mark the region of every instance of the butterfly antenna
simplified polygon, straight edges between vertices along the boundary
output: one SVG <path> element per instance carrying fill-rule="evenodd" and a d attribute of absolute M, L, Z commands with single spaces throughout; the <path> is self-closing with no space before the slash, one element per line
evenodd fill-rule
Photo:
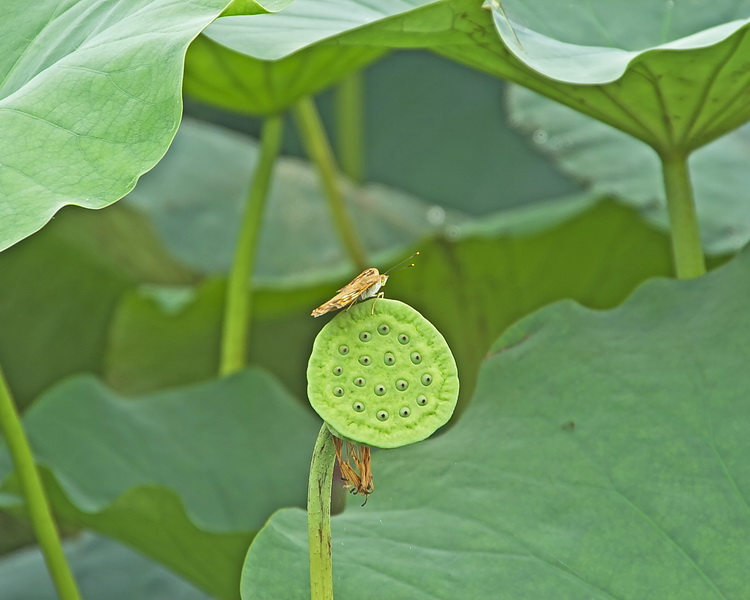
<path fill-rule="evenodd" d="M 421 252 L 417 251 L 409 257 L 400 262 L 392 267 L 386 271 L 385 271 L 384 275 L 389 273 L 398 267 L 402 265 L 416 256 L 418 256 Z M 413 263 L 405 266 L 404 268 L 414 267 L 416 265 Z"/>

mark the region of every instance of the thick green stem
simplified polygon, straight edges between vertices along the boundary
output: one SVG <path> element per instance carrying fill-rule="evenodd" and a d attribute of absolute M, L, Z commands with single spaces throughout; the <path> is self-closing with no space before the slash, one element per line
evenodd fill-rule
<path fill-rule="evenodd" d="M 220 374 L 227 375 L 242 369 L 246 362 L 248 338 L 251 310 L 251 283 L 258 243 L 258 237 L 274 164 L 281 145 L 283 126 L 283 116 L 266 117 L 262 131 L 259 157 L 247 197 L 231 270 L 228 281 L 225 302 L 221 347 Z"/>
<path fill-rule="evenodd" d="M 336 88 L 336 130 L 338 154 L 342 172 L 356 183 L 362 183 L 364 178 L 363 159 L 363 84 L 361 71 L 357 71 L 340 82 Z"/>
<path fill-rule="evenodd" d="M 357 236 L 353 221 L 348 213 L 339 184 L 336 165 L 331 148 L 318 112 L 311 97 L 304 97 L 295 105 L 294 112 L 298 128 L 308 155 L 316 165 L 335 223 L 345 247 L 352 260 L 361 271 L 368 267 L 364 249 Z"/>
<path fill-rule="evenodd" d="M 666 155 L 661 156 L 667 203 L 670 221 L 673 256 L 676 276 L 680 279 L 686 279 L 700 276 L 706 272 L 704 255 L 701 244 L 698 220 L 696 213 L 686 154 Z"/>
<path fill-rule="evenodd" d="M 80 594 L 63 551 L 60 537 L 51 512 L 29 443 L 24 431 L 4 374 L 0 368 L 0 425 L 18 477 L 32 526 L 60 600 L 80 600 Z"/>
<path fill-rule="evenodd" d="M 310 467 L 307 509 L 308 513 L 309 556 L 311 591 L 311 600 L 333 600 L 332 559 L 331 532 L 330 523 L 332 478 L 336 455 L 332 435 L 324 422 L 317 438 Z"/>

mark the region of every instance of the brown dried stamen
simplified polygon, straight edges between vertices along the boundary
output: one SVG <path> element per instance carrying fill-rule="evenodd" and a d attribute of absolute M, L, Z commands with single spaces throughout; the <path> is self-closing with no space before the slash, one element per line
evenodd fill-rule
<path fill-rule="evenodd" d="M 346 441 L 346 452 L 342 454 L 343 441 L 334 435 L 333 439 L 337 458 L 345 488 L 353 494 L 362 494 L 366 497 L 363 506 L 374 489 L 371 467 L 371 447 L 359 445 Z"/>

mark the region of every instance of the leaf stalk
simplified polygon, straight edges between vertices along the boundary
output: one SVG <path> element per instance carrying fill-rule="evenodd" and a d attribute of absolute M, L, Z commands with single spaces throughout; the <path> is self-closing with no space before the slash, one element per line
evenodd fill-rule
<path fill-rule="evenodd" d="M 701 244 L 699 228 L 687 158 L 687 153 L 676 153 L 661 156 L 663 176 L 670 222 L 672 247 L 675 272 L 678 279 L 688 279 L 703 275 L 706 271 L 704 254 Z"/>
<path fill-rule="evenodd" d="M 225 376 L 241 370 L 246 364 L 252 302 L 252 276 L 255 265 L 259 234 L 273 171 L 273 167 L 280 150 L 283 130 L 283 117 L 278 114 L 265 118 L 261 132 L 259 156 L 246 199 L 245 207 L 226 290 L 221 344 L 220 375 Z"/>
<path fill-rule="evenodd" d="M 299 100 L 294 108 L 294 115 L 306 152 L 316 166 L 322 183 L 335 224 L 345 248 L 350 257 L 360 271 L 368 267 L 364 249 L 356 233 L 356 229 L 346 207 L 342 191 L 339 184 L 336 163 L 333 153 L 319 114 L 312 98 L 308 96 Z"/>
<path fill-rule="evenodd" d="M 349 178 L 356 183 L 361 184 L 364 179 L 364 168 L 363 163 L 364 149 L 363 114 L 363 78 L 360 70 L 345 78 L 337 85 L 335 94 L 336 114 L 336 134 L 338 154 L 342 171 Z"/>
<path fill-rule="evenodd" d="M 33 529 L 54 585 L 61 600 L 80 600 L 80 593 L 62 548 L 61 540 L 37 469 L 29 442 L 24 430 L 4 373 L 0 367 L 0 426 L 15 468 Z"/>
<path fill-rule="evenodd" d="M 324 422 L 316 441 L 311 462 L 308 491 L 308 502 L 307 506 L 308 516 L 309 556 L 311 593 L 311 600 L 333 600 L 331 528 L 330 524 L 332 479 L 336 456 L 333 437 L 328 427 Z"/>

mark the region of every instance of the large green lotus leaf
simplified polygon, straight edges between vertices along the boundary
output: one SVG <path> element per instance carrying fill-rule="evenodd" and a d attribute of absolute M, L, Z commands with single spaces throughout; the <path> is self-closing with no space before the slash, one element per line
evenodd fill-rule
<path fill-rule="evenodd" d="M 52 474 L 47 480 L 53 505 L 64 520 L 92 528 L 123 541 L 177 571 L 211 593 L 224 598 L 236 598 L 239 568 L 249 540 L 275 508 L 304 503 L 309 462 L 309 449 L 315 438 L 318 421 L 272 378 L 260 370 L 249 370 L 225 379 L 135 398 L 121 398 L 90 376 L 72 379 L 50 390 L 28 410 L 23 420 L 39 463 Z M 12 470 L 6 453 L 0 457 L 0 472 L 6 480 Z M 13 478 L 6 483 L 13 490 Z"/>
<path fill-rule="evenodd" d="M 267 115 L 284 111 L 301 98 L 318 92 L 380 57 L 386 50 L 382 48 L 362 46 L 349 48 L 314 46 L 277 61 L 265 61 L 226 47 L 208 37 L 201 35 L 190 46 L 186 59 L 184 90 L 192 98 L 233 112 L 257 115 Z"/>
<path fill-rule="evenodd" d="M 377 453 L 373 459 L 375 491 L 363 509 L 355 502 L 333 520 L 334 583 L 337 597 L 371 599 L 491 598 L 579 600 L 664 598 L 740 600 L 750 596 L 747 567 L 750 562 L 748 503 L 750 472 L 746 458 L 750 450 L 750 385 L 746 373 L 750 327 L 750 251 L 728 265 L 689 283 L 657 279 L 642 286 L 622 306 L 606 312 L 589 310 L 573 302 L 556 303 L 519 322 L 499 339 L 484 361 L 474 403 L 457 424 L 438 438 L 403 449 Z M 297 508 L 277 512 L 251 545 L 243 576 L 243 598 L 308 598 L 306 514 Z"/>
<path fill-rule="evenodd" d="M 186 512 L 184 504 L 175 492 L 160 486 L 148 485 L 131 488 L 101 510 L 87 511 L 74 505 L 47 468 L 43 468 L 44 484 L 57 518 L 62 522 L 78 528 L 85 527 L 122 542 L 163 565 L 212 595 L 225 600 L 236 600 L 242 561 L 248 546 L 259 528 L 248 529 L 239 527 L 235 530 L 223 532 L 210 531 L 196 524 Z M 14 487 L 15 481 L 11 480 L 7 487 Z M 255 504 L 257 499 L 249 502 Z"/>
<path fill-rule="evenodd" d="M 126 201 L 150 216 L 168 249 L 185 264 L 205 274 L 226 273 L 230 268 L 247 190 L 258 152 L 256 143 L 248 137 L 228 132 L 218 127 L 186 119 L 164 160 L 150 173 L 144 176 Z M 308 164 L 296 159 L 278 159 L 259 239 L 254 279 L 256 285 L 308 285 L 336 274 L 344 274 L 349 265 L 342 260 L 343 249 L 316 173 Z M 379 185 L 357 187 L 341 179 L 348 206 L 363 243 L 373 258 L 395 259 L 420 238 L 466 220 L 462 216 L 424 202 L 405 193 Z"/>
<path fill-rule="evenodd" d="M 435 50 L 523 85 L 626 132 L 663 152 L 688 152 L 736 128 L 750 118 L 750 106 L 747 91 L 750 80 L 745 58 L 750 48 L 750 39 L 746 34 L 750 13 L 750 2 L 729 0 L 701 5 L 622 0 L 593 5 L 586 0 L 562 3 L 551 0 L 531 3 L 520 0 L 507 0 L 502 3 L 516 33 L 510 32 L 509 22 L 493 0 L 492 16 L 472 0 L 451 0 L 450 5 L 458 18 L 452 26 L 466 33 L 465 43 L 435 46 Z M 492 21 L 523 63 L 517 65 L 492 29 Z M 522 41 L 519 50 L 515 35 Z"/>
<path fill-rule="evenodd" d="M 234 600 L 237 596 L 240 566 L 247 548 L 256 531 L 212 532 L 197 526 L 186 513 L 183 503 L 173 491 L 154 485 L 146 485 L 128 489 L 112 503 L 97 511 L 85 511 L 72 504 L 58 482 L 46 467 L 40 467 L 45 490 L 59 523 L 74 531 L 83 527 L 90 528 L 138 549 L 142 553 L 163 564 L 212 594 L 223 599 Z M 0 497 L 0 505 L 19 518 L 23 513 L 23 505 L 18 495 L 7 493 Z M 8 492 L 20 490 L 14 473 L 3 485 Z"/>
<path fill-rule="evenodd" d="M 459 408 L 469 401 L 479 364 L 493 341 L 511 322 L 546 304 L 562 298 L 574 298 L 593 308 L 606 308 L 618 304 L 645 278 L 670 273 L 670 255 L 667 237 L 645 225 L 636 212 L 612 202 L 598 203 L 586 197 L 555 201 L 536 207 L 503 212 L 494 217 L 450 228 L 442 236 L 421 240 L 416 268 L 394 273 L 385 289 L 386 296 L 408 302 L 433 322 L 449 342 L 457 361 L 462 384 Z M 131 393 L 209 377 L 215 372 L 223 307 L 223 285 L 217 281 L 203 285 L 180 306 L 164 300 L 175 290 L 143 289 L 126 294 L 113 319 L 106 359 L 108 381 L 117 388 Z M 250 362 L 271 370 L 302 398 L 306 389 L 304 374 L 313 339 L 326 318 L 312 319 L 309 312 L 333 295 L 334 291 L 356 274 L 351 272 L 338 278 L 327 277 L 314 287 L 264 291 L 254 296 L 255 316 L 250 332 Z"/>
<path fill-rule="evenodd" d="M 698 6 L 681 3 L 654 3 L 649 0 L 619 1 L 593 5 L 582 1 L 563 4 L 549 0 L 542 0 L 532 3 L 525 0 L 505 0 L 498 2 L 489 1 L 494 21 L 503 39 L 528 66 L 551 78 L 572 83 L 587 84 L 607 83 L 619 79 L 632 63 L 640 61 L 644 52 L 659 49 L 688 49 L 705 47 L 721 42 L 750 22 L 750 3 L 745 0 L 720 0 L 708 6 Z"/>
<path fill-rule="evenodd" d="M 375 4 L 352 0 L 297 0 L 291 7 L 277 15 L 240 15 L 218 19 L 192 45 L 187 59 L 185 91 L 195 99 L 233 111 L 252 114 L 271 114 L 284 110 L 301 97 L 315 93 L 380 57 L 389 48 L 385 43 L 343 46 L 325 44 L 352 30 L 374 26 L 386 19 L 436 2 L 436 0 L 387 0 Z"/>
<path fill-rule="evenodd" d="M 625 202 L 637 206 L 649 220 L 665 230 L 669 228 L 660 163 L 655 153 L 642 143 L 606 125 L 520 87 L 512 87 L 509 94 L 510 120 L 530 136 L 540 151 L 550 156 L 565 173 L 582 181 L 595 193 L 616 195 Z M 747 125 L 694 152 L 690 160 L 691 173 L 704 246 L 707 252 L 718 254 L 736 251 L 750 241 L 750 220 L 748 216 L 746 191 L 750 186 L 750 173 L 746 167 L 746 149 L 750 141 L 750 126 Z"/>
<path fill-rule="evenodd" d="M 0 294 L 0 359 L 18 404 L 25 406 L 44 389 L 66 375 L 83 371 L 101 372 L 108 323 L 121 294 L 137 282 L 146 281 L 165 284 L 185 284 L 195 280 L 192 275 L 167 255 L 144 217 L 122 206 L 115 206 L 96 213 L 72 207 L 63 210 L 43 231 L 0 254 L 0 279 L 4 293 Z"/>
<path fill-rule="evenodd" d="M 228 0 L 188 0 L 177 3 L 167 0 L 135 0 L 125 3 L 114 0 L 44 0 L 34 4 L 34 11 L 22 0 L 7 0 L 4 5 L 0 36 L 0 123 L 4 143 L 0 155 L 0 251 L 39 229 L 64 205 L 72 204 L 97 209 L 115 202 L 131 189 L 139 176 L 159 162 L 175 133 L 181 116 L 181 86 L 184 56 L 188 43 L 226 7 Z"/>
<path fill-rule="evenodd" d="M 378 47 L 425 47 L 530 88 L 618 128 L 665 152 L 688 152 L 739 126 L 750 118 L 750 104 L 746 93 L 750 76 L 744 58 L 750 48 L 750 39 L 745 34 L 750 14 L 750 3 L 731 0 L 697 6 L 675 3 L 656 6 L 645 1 L 614 0 L 595 8 L 586 0 L 561 4 L 553 0 L 531 3 L 515 0 L 503 1 L 504 11 L 494 1 L 487 11 L 475 0 L 445 0 L 441 2 L 395 2 L 373 12 L 372 6 L 356 0 L 336 2 L 301 1 L 282 14 L 236 17 L 215 23 L 207 32 L 216 42 L 267 59 L 277 59 L 315 43 Z M 498 30 L 516 54 L 511 53 L 498 35 Z M 371 12 L 373 18 L 350 17 Z M 250 23 L 258 35 L 250 36 Z M 284 34 L 275 28 L 288 28 Z"/>
<path fill-rule="evenodd" d="M 498 76 L 514 81 L 629 133 L 662 151 L 690 151 L 739 126 L 750 118 L 750 105 L 746 93 L 750 76 L 744 60 L 750 46 L 750 38 L 745 36 L 750 10 L 750 3 L 730 0 L 697 6 L 676 3 L 645 6 L 646 1 L 615 0 L 593 8 L 588 0 L 579 0 L 562 4 L 553 0 L 532 3 L 510 0 L 484 8 L 474 0 L 446 0 L 417 8 L 329 37 L 326 43 L 395 47 L 425 47 Z M 267 43 L 277 57 L 295 48 Z M 310 30 L 317 26 L 307 21 Z"/>
<path fill-rule="evenodd" d="M 85 533 L 78 538 L 64 542 L 64 549 L 82 594 L 83 598 L 114 600 L 210 600 L 206 595 L 161 566 L 122 546 L 103 537 Z M 57 600 L 58 596 L 51 583 L 42 555 L 37 548 L 29 548 L 0 559 L 0 597 L 12 600 Z"/>
<path fill-rule="evenodd" d="M 330 40 L 354 30 L 376 26 L 392 17 L 408 14 L 422 7 L 439 4 L 441 0 L 382 0 L 375 4 L 357 0 L 297 0 L 287 9 L 275 15 L 252 15 L 223 18 L 216 21 L 204 32 L 205 36 L 226 47 L 246 55 L 269 61 L 276 61 L 308 47 Z"/>
<path fill-rule="evenodd" d="M 72 502 L 82 510 L 95 511 L 103 509 L 132 487 L 148 484 L 159 485 L 178 492 L 191 519 L 198 525 L 212 531 L 252 530 L 279 504 L 298 502 L 305 495 L 308 454 L 289 440 L 314 440 L 316 419 L 265 372 L 253 368 L 234 376 L 198 385 L 135 398 L 119 397 L 94 378 L 85 375 L 63 382 L 38 399 L 23 418 L 39 463 L 51 470 Z M 67 427 L 58 427 L 63 418 Z"/>

